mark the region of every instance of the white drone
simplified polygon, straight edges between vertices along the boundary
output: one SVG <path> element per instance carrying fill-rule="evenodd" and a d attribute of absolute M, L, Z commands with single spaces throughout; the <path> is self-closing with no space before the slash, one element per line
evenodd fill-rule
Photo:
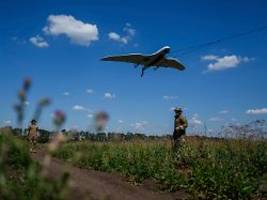
<path fill-rule="evenodd" d="M 170 47 L 166 46 L 156 52 L 150 55 L 134 54 L 122 55 L 114 56 L 110 56 L 102 58 L 101 60 L 106 61 L 112 61 L 123 62 L 134 63 L 136 68 L 140 65 L 142 66 L 142 70 L 141 77 L 143 77 L 144 73 L 145 70 L 149 68 L 154 66 L 155 68 L 154 67 L 155 70 L 159 68 L 159 67 L 172 68 L 183 71 L 186 67 L 178 60 L 174 58 L 166 58 L 166 53 L 167 55 L 170 51 Z"/>

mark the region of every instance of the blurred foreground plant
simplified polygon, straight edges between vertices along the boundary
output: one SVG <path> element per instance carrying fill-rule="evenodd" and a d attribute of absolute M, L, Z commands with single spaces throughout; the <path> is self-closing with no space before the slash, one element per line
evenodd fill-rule
<path fill-rule="evenodd" d="M 66 118 L 66 116 L 64 112 L 60 110 L 58 110 L 54 112 L 53 119 L 53 123 L 55 127 L 55 132 L 52 136 L 48 144 L 47 145 L 47 151 L 45 155 L 42 163 L 43 167 L 43 169 L 42 173 L 44 176 L 47 175 L 49 167 L 51 163 L 52 154 L 60 147 L 65 140 L 65 136 L 61 133 L 59 131 L 62 126 L 65 122 Z"/>
<path fill-rule="evenodd" d="M 95 126 L 96 132 L 103 132 L 105 129 L 107 123 L 109 119 L 109 117 L 108 113 L 107 113 L 103 111 L 101 112 L 96 113 L 94 119 L 95 117 Z"/>
<path fill-rule="evenodd" d="M 68 178 L 68 174 L 63 175 L 60 180 L 56 181 L 49 180 L 41 175 L 41 166 L 32 160 L 28 152 L 28 148 L 25 142 L 12 136 L 8 134 L 1 132 L 0 135 L 0 199 L 15 200 L 48 200 L 46 199 L 55 200 L 67 199 Z"/>
<path fill-rule="evenodd" d="M 25 108 L 27 104 L 28 94 L 29 91 L 32 85 L 32 82 L 30 78 L 26 78 L 23 82 L 22 88 L 19 90 L 18 95 L 18 103 L 15 104 L 14 107 L 17 117 L 17 122 L 18 126 L 21 130 L 21 134 L 22 134 L 23 128 L 23 124 L 25 116 Z M 51 100 L 48 98 L 42 98 L 38 103 L 36 108 L 32 119 L 36 120 L 38 122 L 42 113 L 43 109 L 47 106 L 51 104 Z"/>
<path fill-rule="evenodd" d="M 17 122 L 19 127 L 22 128 L 25 112 L 25 108 L 27 100 L 27 95 L 31 86 L 32 82 L 30 78 L 26 78 L 23 82 L 23 85 L 21 89 L 19 90 L 18 95 L 18 103 L 15 104 L 14 108 L 17 115 Z"/>
<path fill-rule="evenodd" d="M 48 98 L 42 98 L 38 103 L 36 109 L 34 113 L 33 119 L 36 119 L 34 120 L 39 121 L 41 115 L 44 108 L 49 105 L 51 104 L 51 100 Z"/>

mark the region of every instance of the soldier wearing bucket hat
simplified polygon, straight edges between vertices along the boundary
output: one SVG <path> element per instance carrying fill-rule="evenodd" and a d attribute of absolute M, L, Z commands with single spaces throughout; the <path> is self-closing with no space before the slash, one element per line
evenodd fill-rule
<path fill-rule="evenodd" d="M 174 110 L 175 114 L 174 125 L 173 139 L 174 145 L 174 150 L 177 151 L 181 145 L 181 142 L 183 138 L 186 133 L 186 128 L 188 127 L 188 123 L 187 119 L 183 116 L 183 110 L 180 108 L 176 107 Z"/>
<path fill-rule="evenodd" d="M 30 124 L 28 128 L 28 139 L 30 143 L 30 151 L 31 153 L 35 153 L 34 146 L 35 148 L 37 141 L 38 133 L 39 129 L 38 131 L 37 121 L 34 119 L 33 119 Z"/>

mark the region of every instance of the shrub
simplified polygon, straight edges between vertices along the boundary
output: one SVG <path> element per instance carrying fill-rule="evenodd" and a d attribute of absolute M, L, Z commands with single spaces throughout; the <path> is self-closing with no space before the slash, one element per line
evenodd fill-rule
<path fill-rule="evenodd" d="M 60 181 L 52 181 L 45 178 L 41 176 L 41 167 L 35 162 L 31 159 L 28 150 L 27 144 L 23 141 L 13 136 L 0 133 L 0 199 L 4 199 L 11 200 L 15 199 L 18 200 L 31 200 L 62 199 L 66 199 L 65 196 L 67 185 L 68 174 L 65 174 Z"/>

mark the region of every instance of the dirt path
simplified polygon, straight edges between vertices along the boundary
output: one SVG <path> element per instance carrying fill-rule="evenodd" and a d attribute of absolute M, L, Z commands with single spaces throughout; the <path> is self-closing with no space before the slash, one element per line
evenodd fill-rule
<path fill-rule="evenodd" d="M 48 170 L 48 177 L 54 179 L 59 178 L 61 174 L 65 171 L 69 172 L 70 175 L 71 199 L 88 200 L 94 199 L 97 200 L 123 200 L 175 200 L 184 199 L 186 195 L 184 192 L 170 193 L 165 193 L 152 190 L 145 186 L 135 186 L 127 182 L 124 178 L 117 174 L 101 172 L 99 171 L 83 169 L 73 166 L 53 157 L 50 166 Z M 32 158 L 40 162 L 44 159 L 44 152 L 38 150 L 36 154 L 32 154 Z"/>

